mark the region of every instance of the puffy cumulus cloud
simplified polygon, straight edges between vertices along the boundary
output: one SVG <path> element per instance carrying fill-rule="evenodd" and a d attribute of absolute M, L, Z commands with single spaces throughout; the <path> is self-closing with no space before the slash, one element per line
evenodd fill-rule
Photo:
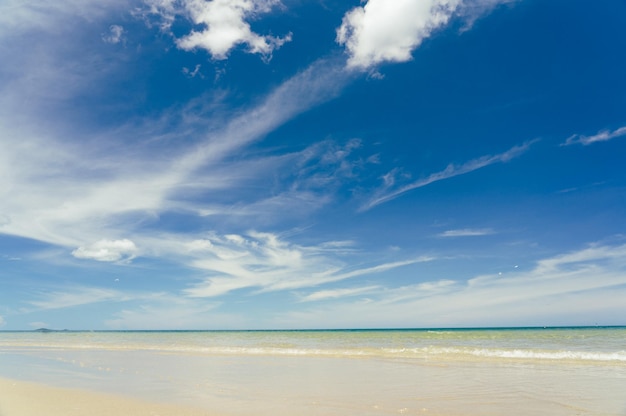
<path fill-rule="evenodd" d="M 107 262 L 113 262 L 123 260 L 130 260 L 136 256 L 137 250 L 135 243 L 128 239 L 116 240 L 108 240 L 104 239 L 85 247 L 80 247 L 72 252 L 74 257 L 82 259 L 90 259 Z"/>
<path fill-rule="evenodd" d="M 0 317 L 0 327 L 4 326 L 5 324 L 6 326 L 6 322 L 5 320 L 1 315 Z"/>
<path fill-rule="evenodd" d="M 412 51 L 436 29 L 447 23 L 455 10 L 462 0 L 397 0 L 393 1 L 379 0 L 369 0 L 364 6 L 354 8 L 345 15 L 341 25 L 337 30 L 337 41 L 346 47 L 349 55 L 348 66 L 366 69 L 374 65 L 384 62 L 401 62 L 410 60 Z"/>
<path fill-rule="evenodd" d="M 569 137 L 561 146 L 566 146 L 576 144 L 581 144 L 585 146 L 598 142 L 607 141 L 623 136 L 626 136 L 626 125 L 613 131 L 607 130 L 603 130 L 591 136 L 587 136 L 576 134 Z"/>
<path fill-rule="evenodd" d="M 462 31 L 468 30 L 478 18 L 488 13 L 501 4 L 511 4 L 519 0 L 368 0 L 364 6 L 356 7 L 345 14 L 341 25 L 337 30 L 337 42 L 346 47 L 349 56 L 348 67 L 366 69 L 384 62 L 402 62 L 410 60 L 412 52 L 417 47 L 436 30 L 446 25 L 454 15 L 462 17 L 466 24 Z"/>
<path fill-rule="evenodd" d="M 248 53 L 259 54 L 266 59 L 270 58 L 274 50 L 291 40 L 290 33 L 281 38 L 270 35 L 261 35 L 252 31 L 248 20 L 256 18 L 260 15 L 268 13 L 276 6 L 280 5 L 279 0 L 186 0 L 176 3 L 166 0 L 151 0 L 147 2 L 150 7 L 149 13 L 159 15 L 162 20 L 162 28 L 169 28 L 177 15 L 183 15 L 189 18 L 194 24 L 204 26 L 204 30 L 198 31 L 194 30 L 176 41 L 178 47 L 184 50 L 191 50 L 199 48 L 207 50 L 214 59 L 221 60 L 226 59 L 231 50 L 240 45 L 246 45 Z"/>

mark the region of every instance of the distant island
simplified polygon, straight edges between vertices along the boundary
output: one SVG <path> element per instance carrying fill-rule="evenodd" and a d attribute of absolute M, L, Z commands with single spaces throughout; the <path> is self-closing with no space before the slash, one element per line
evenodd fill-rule
<path fill-rule="evenodd" d="M 51 329 L 47 328 L 39 328 L 33 331 L 36 332 L 47 333 L 54 332 L 68 332 L 68 329 L 60 330 Z"/>

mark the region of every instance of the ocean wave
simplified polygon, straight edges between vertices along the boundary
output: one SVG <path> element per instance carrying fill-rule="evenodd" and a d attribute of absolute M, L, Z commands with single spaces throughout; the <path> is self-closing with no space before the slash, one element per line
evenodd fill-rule
<path fill-rule="evenodd" d="M 522 360 L 526 359 L 535 360 L 551 360 L 588 361 L 611 361 L 626 362 L 626 351 L 607 352 L 585 351 L 557 350 L 508 349 L 472 348 L 437 348 L 429 352 L 435 355 L 468 355 L 478 357 L 490 358 L 513 359 Z"/>
<path fill-rule="evenodd" d="M 148 351 L 156 353 L 169 354 L 250 356 L 330 357 L 417 360 L 423 361 L 438 360 L 481 360 L 536 361 L 601 362 L 626 363 L 626 351 L 611 351 L 607 352 L 591 351 L 553 350 L 502 348 L 450 347 L 435 346 L 402 348 L 376 347 L 319 348 L 291 346 L 238 346 L 226 345 L 206 346 L 195 344 L 165 344 L 153 345 L 145 343 L 135 344 L 129 343 L 121 344 L 99 343 L 34 343 L 9 345 L 4 342 L 0 349 L 11 350 L 15 352 L 41 349 L 50 350 L 84 350 L 123 351 Z"/>

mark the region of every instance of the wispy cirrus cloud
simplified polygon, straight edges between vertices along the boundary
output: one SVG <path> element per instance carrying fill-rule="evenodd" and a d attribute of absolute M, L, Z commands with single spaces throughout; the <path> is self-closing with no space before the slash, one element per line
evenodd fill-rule
<path fill-rule="evenodd" d="M 604 267 L 606 262 L 617 264 L 622 266 L 626 265 L 626 245 L 617 245 L 613 246 L 598 244 L 593 244 L 584 249 L 556 256 L 538 261 L 536 271 L 543 274 L 553 273 L 560 270 L 571 270 L 583 268 L 601 261 L 605 262 L 600 265 Z"/>
<path fill-rule="evenodd" d="M 41 2 L 34 0 L 4 0 L 0 5 L 0 38 L 4 35 L 13 35 L 26 29 L 33 28 L 43 29 L 52 33 L 68 29 L 58 24 L 59 18 L 75 17 L 88 20 L 100 18 L 112 9 L 123 10 L 129 3 L 125 0 L 110 0 L 104 8 L 102 2 L 95 0 L 60 0 L 53 2 Z"/>
<path fill-rule="evenodd" d="M 140 299 L 136 304 L 128 304 L 122 309 L 104 322 L 108 328 L 117 329 L 134 329 L 138 328 L 147 329 L 200 329 L 207 328 L 207 323 L 212 321 L 211 327 L 215 327 L 228 329 L 245 327 L 240 317 L 216 312 L 220 303 L 203 300 L 196 300 L 165 293 L 156 293 Z"/>
<path fill-rule="evenodd" d="M 310 309 L 291 313 L 276 319 L 281 324 L 287 326 L 294 321 L 315 328 L 317 322 L 333 322 L 335 327 L 341 328 L 347 325 L 369 327 L 384 327 L 392 324 L 416 327 L 509 325 L 570 325 L 574 323 L 594 325 L 600 317 L 615 316 L 614 320 L 606 323 L 618 324 L 626 289 L 626 245 L 612 245 L 594 244 L 586 248 L 538 260 L 533 267 L 504 274 L 485 274 L 466 280 L 439 279 L 398 287 L 386 287 L 382 285 L 376 290 L 367 293 L 367 300 L 357 296 L 351 301 L 349 296 L 341 303 L 324 303 L 321 307 L 313 304 Z"/>
<path fill-rule="evenodd" d="M 189 252 L 197 257 L 191 264 L 198 269 L 207 271 L 211 275 L 183 292 L 189 297 L 217 297 L 239 289 L 252 289 L 260 292 L 289 290 L 312 287 L 366 275 L 371 275 L 418 263 L 432 261 L 432 257 L 422 256 L 399 261 L 378 264 L 368 267 L 348 267 L 340 257 L 346 253 L 344 244 L 333 243 L 316 246 L 308 246 L 298 245 L 285 241 L 275 234 L 251 232 L 246 235 L 213 235 L 208 239 L 194 241 L 189 244 Z"/>
<path fill-rule="evenodd" d="M 567 146 L 576 144 L 580 144 L 584 146 L 599 142 L 608 141 L 619 137 L 626 136 L 626 126 L 624 126 L 612 131 L 608 130 L 602 130 L 594 135 L 590 136 L 575 134 L 567 138 L 565 142 L 560 145 L 562 146 Z"/>
<path fill-rule="evenodd" d="M 491 235 L 497 233 L 493 229 L 489 228 L 483 228 L 479 229 L 471 228 L 465 228 L 461 229 L 457 229 L 447 230 L 441 233 L 437 234 L 438 237 L 445 237 L 443 238 L 452 237 L 465 237 L 480 236 Z"/>
<path fill-rule="evenodd" d="M 365 286 L 365 287 L 334 289 L 322 290 L 315 292 L 309 294 L 301 297 L 300 302 L 309 302 L 348 297 L 357 296 L 378 291 L 382 287 L 378 286 Z"/>
<path fill-rule="evenodd" d="M 127 146 L 120 136 L 135 136 L 138 132 L 132 127 L 114 132 L 119 139 L 104 147 L 90 142 L 80 143 L 65 136 L 63 141 L 52 131 L 45 132 L 11 129 L 10 122 L 5 126 L 0 144 L 1 171 L 7 180 L 0 189 L 1 232 L 77 249 L 76 254 L 83 258 L 96 258 L 88 247 L 97 247 L 99 241 L 140 241 L 136 228 L 143 221 L 149 221 L 162 212 L 183 208 L 189 212 L 201 212 L 206 206 L 194 197 L 196 193 L 216 194 L 226 187 L 232 189 L 253 177 L 253 168 L 263 164 L 261 160 L 245 162 L 247 170 L 224 170 L 220 167 L 242 148 L 261 139 L 274 129 L 298 114 L 335 96 L 350 79 L 338 62 L 321 60 L 289 79 L 248 110 L 220 120 L 205 119 L 198 128 L 211 124 L 223 127 L 214 128 L 195 145 L 165 156 L 159 150 L 160 142 L 151 142 L 141 145 L 141 153 L 134 147 Z M 306 197 L 314 185 L 313 175 L 321 181 L 323 171 L 319 169 L 308 178 L 295 179 L 299 185 L 281 196 L 284 203 L 289 203 L 289 197 L 304 204 L 318 204 L 324 198 Z M 249 208 L 283 202 L 258 195 L 256 201 L 244 201 Z M 318 148 L 316 157 L 326 160 L 329 149 Z M 326 161 L 325 166 L 341 165 L 343 161 L 338 158 L 334 162 Z M 233 200 L 221 212 L 232 212 Z M 149 248 L 138 247 L 138 252 L 150 252 Z"/>
<path fill-rule="evenodd" d="M 367 202 L 360 207 L 360 211 L 366 211 L 376 206 L 394 199 L 409 191 L 429 185 L 436 182 L 472 172 L 485 167 L 498 163 L 505 163 L 525 153 L 536 140 L 532 140 L 521 145 L 515 146 L 501 154 L 483 156 L 479 158 L 473 159 L 460 165 L 449 164 L 444 170 L 432 174 L 427 177 L 403 186 L 395 187 L 395 180 L 387 175 L 383 177 L 384 183 L 383 187 L 376 192 Z"/>
<path fill-rule="evenodd" d="M 41 35 L 43 46 L 34 53 L 25 55 L 21 43 L 0 50 L 0 60 L 11 63 L 2 74 L 0 110 L 0 173 L 4 179 L 0 187 L 0 232 L 71 248 L 78 258 L 103 259 L 131 258 L 134 254 L 101 246 L 106 242 L 147 240 L 138 229 L 142 223 L 152 221 L 162 213 L 172 211 L 191 213 L 207 212 L 206 203 L 198 203 L 197 194 L 217 196 L 224 189 L 233 189 L 249 180 L 258 161 L 246 160 L 245 169 L 223 169 L 238 151 L 260 139 L 293 117 L 337 95 L 351 79 L 338 60 L 318 60 L 245 108 L 208 115 L 196 107 L 167 110 L 167 119 L 148 117 L 141 123 L 130 121 L 105 132 L 99 126 L 74 129 L 75 120 L 32 107 L 22 108 L 22 102 L 51 103 L 51 109 L 82 95 L 86 85 L 102 85 L 108 73 L 100 63 L 105 57 L 89 52 L 89 62 L 81 62 L 83 45 L 71 31 L 73 12 L 100 23 L 107 20 L 108 7 L 119 6 L 118 2 L 107 3 L 107 7 L 95 2 L 62 1 L 47 4 L 11 1 L 0 5 L 0 19 L 12 22 L 13 32 L 0 27 L 0 37 L 7 36 L 26 42 L 32 36 Z M 291 190 L 280 189 L 272 195 L 254 195 L 242 201 L 227 201 L 227 205 L 215 205 L 221 213 L 231 213 L 234 207 L 253 216 L 256 209 L 270 209 L 297 202 L 303 207 L 319 205 L 325 199 L 311 190 L 314 182 L 303 177 L 295 180 Z M 216 7 L 220 13 L 232 13 L 233 21 L 224 18 L 225 23 L 238 25 L 236 19 L 248 19 L 278 6 L 278 2 L 243 1 L 238 2 L 160 1 L 150 2 L 151 12 L 167 15 L 179 13 L 178 7 L 192 8 L 199 18 L 207 13 L 206 7 Z M 170 152 L 163 152 L 163 137 L 190 137 L 194 139 Z M 120 41 L 125 31 L 120 26 L 110 25 L 109 41 Z M 56 27 L 64 27 L 53 39 L 44 35 Z M 138 246 L 134 253 L 149 253 L 151 248 Z M 174 132 L 170 131 L 172 119 L 181 120 Z M 76 59 L 63 59 L 70 49 Z M 24 61 L 36 55 L 36 63 Z M 91 65 L 98 66 L 99 71 L 90 71 Z M 311 173 L 321 179 L 322 171 Z"/>
<path fill-rule="evenodd" d="M 29 304 L 40 310 L 47 310 L 68 308 L 77 306 L 110 301 L 115 301 L 119 302 L 131 299 L 128 295 L 115 290 L 93 287 L 83 287 L 81 288 L 76 288 L 70 291 L 55 291 L 42 293 L 39 300 L 30 301 Z"/>
<path fill-rule="evenodd" d="M 339 59 L 319 59 L 252 102 L 232 110 L 211 111 L 210 97 L 199 96 L 194 104 L 164 110 L 164 114 L 120 121 L 113 129 L 88 125 L 76 127 L 76 118 L 56 113 L 61 104 L 80 98 L 94 85 L 106 85 L 115 74 L 109 71 L 106 48 L 94 51 L 81 34 L 98 26 L 95 38 L 102 37 L 102 27 L 110 28 L 104 40 L 110 42 L 122 41 L 126 32 L 122 26 L 110 24 L 111 13 L 119 18 L 118 9 L 125 3 L 66 0 L 50 3 L 10 0 L 0 5 L 0 39 L 13 39 L 0 52 L 0 60 L 7 63 L 0 72 L 0 184 L 0 233 L 27 238 L 62 247 L 78 259 L 116 262 L 133 260 L 136 256 L 165 256 L 184 263 L 188 259 L 176 257 L 183 251 L 177 244 L 197 237 L 190 231 L 167 232 L 143 226 L 158 223 L 160 215 L 174 213 L 190 221 L 207 220 L 209 215 L 240 219 L 244 216 L 264 221 L 284 214 L 304 215 L 326 205 L 332 197 L 328 190 L 350 175 L 352 163 L 347 156 L 353 145 L 335 148 L 330 142 L 285 155 L 242 156 L 242 151 L 297 115 L 336 96 L 352 79 Z M 226 49 L 213 49 L 217 55 L 224 54 L 237 45 L 248 46 L 252 52 L 268 56 L 278 44 L 251 32 L 248 22 L 280 6 L 276 1 L 265 2 L 248 0 L 224 2 L 154 0 L 146 3 L 150 12 L 167 19 L 181 18 L 202 24 Z M 259 192 L 245 193 L 258 178 L 272 179 L 274 172 L 281 180 L 273 189 L 258 185 Z M 92 26 L 76 26 L 76 14 L 92 22 Z M 27 49 L 33 38 L 40 38 L 39 48 Z M 224 37 L 231 28 L 237 36 L 229 40 Z M 297 161 L 299 169 L 290 169 L 288 161 Z M 272 163 L 283 159 L 278 171 Z M 177 145 L 162 149 L 175 140 Z M 218 18 L 221 26 L 210 20 Z"/>

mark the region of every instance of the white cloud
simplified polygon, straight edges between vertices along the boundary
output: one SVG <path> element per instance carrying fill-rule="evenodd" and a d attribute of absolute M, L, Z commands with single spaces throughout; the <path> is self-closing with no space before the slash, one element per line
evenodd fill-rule
<path fill-rule="evenodd" d="M 100 0 L 59 0 L 52 2 L 43 2 L 36 0 L 3 0 L 0 4 L 0 37 L 6 34 L 13 34 L 26 28 L 32 28 L 43 29 L 57 34 L 68 28 L 57 24 L 59 18 L 70 16 L 89 21 L 101 16 L 111 9 L 123 10 L 129 3 L 125 0 L 111 0 L 106 2 L 106 8 Z"/>
<path fill-rule="evenodd" d="M 447 230 L 437 235 L 440 237 L 458 237 L 475 236 L 479 236 L 490 235 L 496 233 L 492 229 L 488 228 L 484 229 L 471 229 L 465 228 L 467 229 L 461 229 Z"/>
<path fill-rule="evenodd" d="M 345 15 L 341 25 L 337 30 L 337 41 L 346 47 L 349 54 L 348 66 L 366 69 L 374 65 L 384 62 L 401 62 L 410 60 L 412 51 L 436 29 L 446 24 L 462 0 L 396 0 L 392 1 L 380 0 L 369 0 L 364 6 L 354 8 Z"/>
<path fill-rule="evenodd" d="M 38 309 L 42 310 L 59 309 L 108 301 L 120 301 L 129 300 L 128 296 L 116 291 L 107 289 L 86 287 L 76 289 L 72 292 L 58 291 L 45 293 L 43 299 L 29 302 L 32 305 Z"/>
<path fill-rule="evenodd" d="M 457 13 L 462 16 L 465 22 L 464 26 L 460 32 L 464 32 L 472 28 L 472 27 L 477 20 L 483 16 L 489 13 L 497 7 L 501 5 L 512 5 L 523 0 L 464 0 Z"/>
<path fill-rule="evenodd" d="M 123 41 L 124 33 L 125 31 L 123 27 L 119 25 L 111 25 L 109 28 L 109 33 L 102 36 L 103 41 L 107 43 L 115 44 L 119 43 Z"/>
<path fill-rule="evenodd" d="M 455 16 L 460 16 L 466 21 L 465 30 L 471 27 L 478 18 L 501 4 L 513 3 L 518 0 L 367 0 L 363 6 L 355 7 L 344 15 L 341 26 L 337 30 L 336 41 L 345 47 L 349 56 L 347 66 L 353 68 L 368 69 L 384 62 L 404 62 L 412 59 L 412 52 L 437 30 L 443 27 Z"/>
<path fill-rule="evenodd" d="M 353 288 L 335 289 L 323 290 L 312 293 L 302 297 L 300 300 L 303 302 L 319 301 L 323 300 L 341 298 L 345 297 L 356 296 L 377 291 L 381 288 L 378 286 L 367 286 L 365 287 Z"/>
<path fill-rule="evenodd" d="M 626 263 L 626 245 L 616 246 L 592 245 L 585 249 L 574 252 L 561 255 L 539 261 L 537 267 L 537 271 L 544 273 L 550 273 L 560 269 L 580 267 L 586 263 L 595 262 L 600 260 Z"/>
<path fill-rule="evenodd" d="M 626 294 L 626 245 L 594 245 L 587 248 L 543 259 L 537 262 L 535 267 L 525 270 L 516 269 L 506 274 L 492 274 L 477 276 L 467 281 L 455 280 L 435 280 L 402 287 L 381 288 L 368 294 L 368 298 L 320 306 L 313 306 L 307 310 L 291 312 L 275 319 L 283 326 L 296 325 L 316 328 L 318 322 L 329 322 L 335 327 L 383 327 L 393 325 L 416 327 L 505 326 L 517 325 L 521 326 L 618 324 L 626 312 L 624 301 Z"/>
<path fill-rule="evenodd" d="M 199 204 L 196 194 L 209 195 L 223 195 L 222 189 L 228 187 L 231 194 L 246 181 L 259 175 L 254 170 L 272 160 L 236 164 L 236 170 L 225 170 L 222 163 L 242 148 L 260 139 L 281 124 L 304 111 L 335 96 L 350 78 L 339 62 L 321 60 L 284 82 L 256 105 L 229 117 L 217 118 L 206 117 L 200 122 L 187 114 L 189 109 L 178 110 L 171 116 L 191 121 L 179 128 L 196 132 L 201 139 L 192 147 L 182 148 L 177 152 L 163 153 L 160 141 L 149 141 L 136 147 L 128 146 L 128 142 L 163 133 L 152 120 L 146 120 L 147 134 L 142 127 L 127 126 L 95 137 L 73 136 L 69 127 L 45 129 L 37 115 L 20 114 L 30 122 L 17 123 L 5 113 L 0 124 L 0 172 L 4 180 L 0 184 L 0 229 L 2 233 L 33 239 L 64 247 L 81 247 L 73 252 L 76 257 L 116 261 L 137 255 L 132 246 L 108 241 L 93 243 L 104 236 L 123 235 L 142 248 L 142 254 L 150 255 L 171 246 L 138 230 L 141 221 L 152 221 L 162 212 L 176 210 L 192 215 L 211 207 L 213 215 L 229 215 L 241 208 L 252 218 L 258 210 L 279 207 L 296 202 L 303 208 L 292 212 L 305 212 L 305 205 L 318 206 L 323 199 L 305 189 L 281 195 L 271 201 L 264 195 L 252 197 L 260 200 L 246 200 L 244 206 Z M 6 94 L 2 99 L 8 99 L 5 109 L 12 108 Z M 183 240 L 178 236 L 168 236 L 175 241 Z"/>
<path fill-rule="evenodd" d="M 108 240 L 104 239 L 85 247 L 80 247 L 72 252 L 72 255 L 81 259 L 90 259 L 107 262 L 113 262 L 123 260 L 129 260 L 135 257 L 138 251 L 134 242 L 128 239 L 116 240 Z"/>
<path fill-rule="evenodd" d="M 324 284 L 348 279 L 360 276 L 379 273 L 409 265 L 434 260 L 430 257 L 419 257 L 397 262 L 384 263 L 369 267 L 347 268 L 339 257 L 346 254 L 346 248 L 342 243 L 333 250 L 333 245 L 323 244 L 316 246 L 301 246 L 284 241 L 277 234 L 252 232 L 245 236 L 223 236 L 213 235 L 209 237 L 210 244 L 194 241 L 191 245 L 196 260 L 192 262 L 194 267 L 210 272 L 211 276 L 192 287 L 184 291 L 189 297 L 216 297 L 238 289 L 253 288 L 261 292 L 287 290 L 318 286 Z"/>
<path fill-rule="evenodd" d="M 222 328 L 227 329 L 246 327 L 240 323 L 241 318 L 233 315 L 226 315 L 215 311 L 219 304 L 179 297 L 166 294 L 156 294 L 149 299 L 146 299 L 139 305 L 126 308 L 114 314 L 113 318 L 105 321 L 106 326 L 113 329 L 191 329 Z"/>
<path fill-rule="evenodd" d="M 608 141 L 619 137 L 626 136 L 626 125 L 613 131 L 607 130 L 603 130 L 591 136 L 587 136 L 576 134 L 569 137 L 561 146 L 566 146 L 576 144 L 581 144 L 585 146 L 595 143 L 604 141 Z"/>
<path fill-rule="evenodd" d="M 525 153 L 536 140 L 534 140 L 518 146 L 515 146 L 505 152 L 495 155 L 489 155 L 471 160 L 461 165 L 450 164 L 444 170 L 434 173 L 423 179 L 421 179 L 410 184 L 402 186 L 397 189 L 391 189 L 395 184 L 395 178 L 383 177 L 384 185 L 373 197 L 360 208 L 361 211 L 366 211 L 380 204 L 390 201 L 411 190 L 415 189 L 440 181 L 468 173 L 496 163 L 505 163 Z"/>
<path fill-rule="evenodd" d="M 225 188 L 235 190 L 251 177 L 256 177 L 254 162 L 237 164 L 237 171 L 223 168 L 231 156 L 298 114 L 337 95 L 351 78 L 340 61 L 319 60 L 277 87 L 253 106 L 228 115 L 223 111 L 198 114 L 197 106 L 170 110 L 161 120 L 148 118 L 142 123 L 119 126 L 113 131 L 90 132 L 87 125 L 75 129 L 76 121 L 53 112 L 64 103 L 83 96 L 85 90 L 93 85 L 106 85 L 108 67 L 97 51 L 87 53 L 73 30 L 76 26 L 67 22 L 78 14 L 88 20 L 110 21 L 109 6 L 118 7 L 121 1 L 106 2 L 68 0 L 46 3 L 28 0 L 0 2 L 0 35 L 40 39 L 39 47 L 32 50 L 10 41 L 0 52 L 0 61 L 12 63 L 6 68 L 11 77 L 0 88 L 0 207 L 0 233 L 32 239 L 72 249 L 77 257 L 114 261 L 130 258 L 137 254 L 132 247 L 121 247 L 118 243 L 96 242 L 103 236 L 125 236 L 149 255 L 170 245 L 160 242 L 140 230 L 142 222 L 154 220 L 161 213 L 173 210 L 191 215 L 211 209 L 213 214 L 244 213 L 251 218 L 264 210 L 268 212 L 298 204 L 293 213 L 309 212 L 328 200 L 322 194 L 312 192 L 302 179 L 292 188 L 250 197 L 236 205 L 232 203 L 208 205 L 198 203 L 197 194 L 219 201 Z M 216 2 L 226 9 L 231 6 L 248 21 L 277 6 L 277 2 Z M 151 2 L 154 13 L 179 14 L 196 4 L 198 16 L 202 14 L 202 3 L 160 0 Z M 192 147 L 179 146 L 176 152 L 163 152 L 163 137 L 179 136 L 181 132 L 194 138 Z M 182 120 L 171 133 L 172 120 Z M 38 108 L 41 103 L 50 103 L 50 107 Z M 188 75 L 201 75 L 195 68 Z M 174 235 L 173 241 L 185 240 Z M 54 37 L 43 35 L 54 32 Z"/>
<path fill-rule="evenodd" d="M 197 76 L 201 77 L 199 78 L 204 78 L 203 74 L 200 71 L 201 66 L 202 65 L 198 64 L 194 67 L 193 71 L 186 67 L 183 67 L 182 72 L 184 74 L 190 78 L 194 78 Z"/>
<path fill-rule="evenodd" d="M 6 326 L 6 322 L 5 320 L 1 315 L 0 317 L 0 327 L 4 326 L 5 324 Z"/>
<path fill-rule="evenodd" d="M 202 25 L 206 28 L 201 31 L 193 31 L 189 34 L 176 40 L 177 46 L 185 50 L 191 50 L 199 48 L 207 50 L 213 58 L 219 60 L 226 59 L 230 51 L 239 45 L 246 45 L 248 53 L 259 54 L 266 59 L 270 58 L 274 50 L 279 48 L 286 42 L 291 41 L 291 33 L 281 38 L 270 35 L 261 35 L 253 32 L 248 21 L 269 12 L 281 3 L 277 0 L 184 0 L 179 3 L 166 0 L 150 0 L 146 2 L 150 7 L 149 13 L 159 15 L 163 20 L 163 27 L 168 29 L 176 16 L 181 14 L 187 16 L 197 25 Z"/>

